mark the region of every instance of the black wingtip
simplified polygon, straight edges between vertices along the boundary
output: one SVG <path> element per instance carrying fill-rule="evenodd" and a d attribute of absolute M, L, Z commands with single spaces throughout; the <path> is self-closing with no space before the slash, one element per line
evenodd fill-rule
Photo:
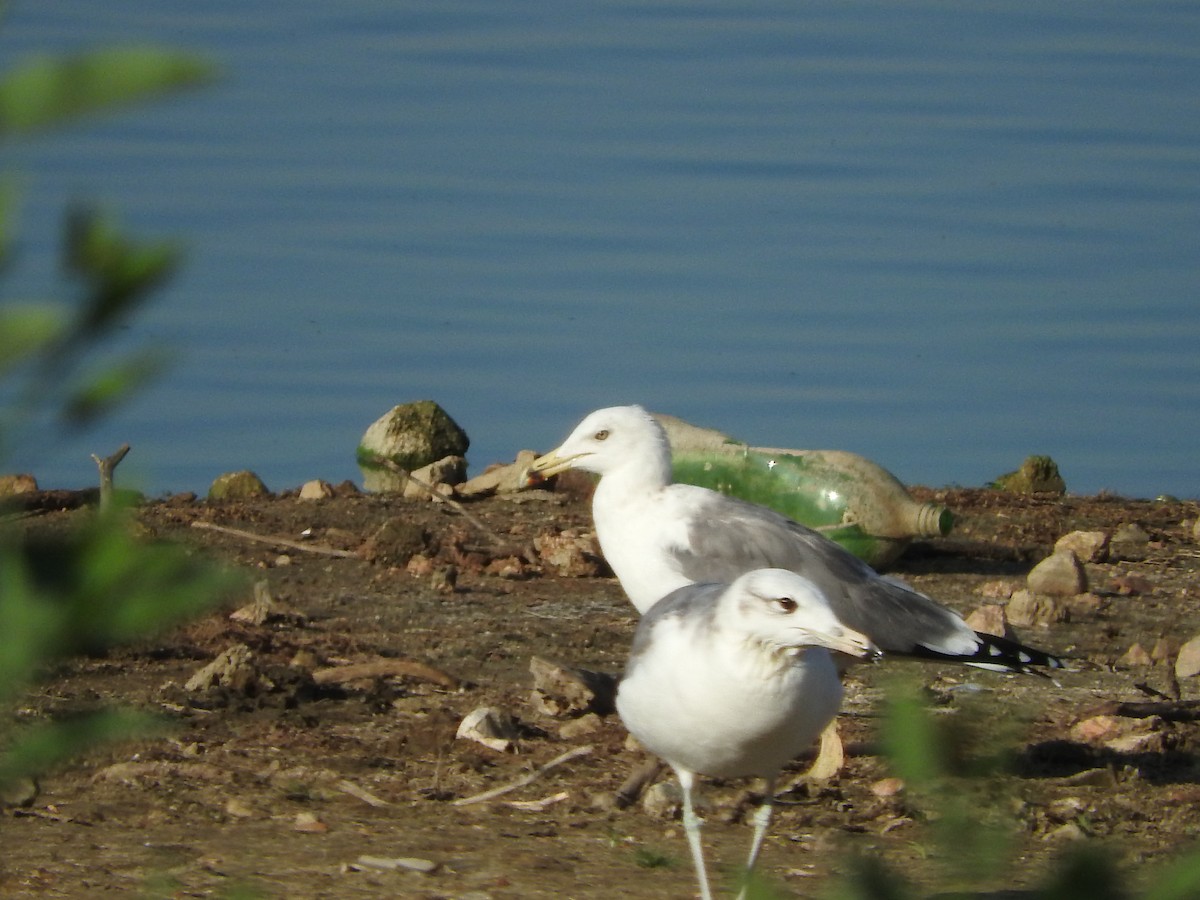
<path fill-rule="evenodd" d="M 1047 676 L 1046 670 L 1066 670 L 1066 663 L 1059 657 L 1044 651 L 1024 645 L 1014 640 L 1000 636 L 976 632 L 979 643 L 975 651 L 969 654 L 947 654 L 923 646 L 915 647 L 911 655 L 923 659 L 945 661 L 997 670 Z"/>

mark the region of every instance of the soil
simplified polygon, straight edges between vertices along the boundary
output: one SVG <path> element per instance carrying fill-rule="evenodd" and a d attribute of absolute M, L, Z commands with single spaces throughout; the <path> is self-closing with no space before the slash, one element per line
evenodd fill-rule
<path fill-rule="evenodd" d="M 220 609 L 152 642 L 62 664 L 18 712 L 28 722 L 105 704 L 155 711 L 172 725 L 167 737 L 100 746 L 40 780 L 35 794 L 0 810 L 0 894 L 6 897 L 172 896 L 503 898 L 693 897 L 696 889 L 678 817 L 614 801 L 623 781 L 647 760 L 612 714 L 580 711 L 553 716 L 531 697 L 534 656 L 606 674 L 620 672 L 637 616 L 597 557 L 576 551 L 553 565 L 530 545 L 589 548 L 590 516 L 585 498 L 546 490 L 476 501 L 465 508 L 483 529 L 448 505 L 362 494 L 343 487 L 330 499 L 309 502 L 294 495 L 216 504 L 183 495 L 146 504 L 138 514 L 147 535 L 184 543 L 248 573 L 246 589 Z M 949 537 L 912 545 L 893 571 L 964 615 L 1023 586 L 1026 573 L 1068 531 L 1097 529 L 1116 536 L 1104 561 L 1086 564 L 1090 593 L 1058 601 L 1040 624 L 1019 629 L 1021 640 L 1070 658 L 1070 669 L 1052 679 L 896 660 L 851 669 L 841 730 L 849 755 L 842 770 L 826 782 L 806 779 L 803 759 L 788 774 L 760 866 L 780 896 L 817 895 L 866 859 L 882 860 L 931 893 L 950 883 L 956 852 L 933 840 L 938 807 L 898 788 L 877 748 L 884 686 L 899 673 L 918 678 L 935 721 L 973 723 L 984 750 L 1007 761 L 1003 773 L 946 785 L 958 797 L 980 789 L 979 815 L 999 822 L 1015 843 L 1008 865 L 972 885 L 978 891 L 1028 888 L 1071 846 L 1099 847 L 1137 880 L 1194 845 L 1200 830 L 1200 733 L 1196 678 L 1174 679 L 1174 653 L 1200 630 L 1195 502 L 1007 495 L 990 490 L 913 490 L 953 508 L 958 524 Z M 705 781 L 705 846 L 713 874 L 728 886 L 749 844 L 752 783 Z M 495 749 L 455 735 L 464 716 L 484 705 L 511 715 L 516 733 L 510 749 Z M 249 649 L 249 673 L 227 685 L 189 691 L 187 681 L 224 651 L 239 643 Z M 252 582 L 278 606 L 261 624 L 229 615 L 255 598 Z M 28 516 L 26 528 L 55 527 L 87 511 L 56 510 Z M 499 796 L 461 804 L 490 789 L 517 785 Z M 1135 644 L 1158 658 L 1126 657 Z M 549 769 L 540 768 L 571 750 L 579 751 Z M 248 534 L 194 526 L 199 521 Z"/>

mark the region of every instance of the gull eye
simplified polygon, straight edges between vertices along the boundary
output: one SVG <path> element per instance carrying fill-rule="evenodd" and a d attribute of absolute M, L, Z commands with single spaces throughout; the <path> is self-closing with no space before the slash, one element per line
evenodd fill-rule
<path fill-rule="evenodd" d="M 796 601 L 789 597 L 780 597 L 773 601 L 777 609 L 784 614 L 789 614 L 793 612 L 797 609 L 798 605 Z"/>
<path fill-rule="evenodd" d="M 597 441 L 603 441 L 607 439 L 610 433 L 607 429 L 606 429 L 595 432 L 594 439 Z"/>

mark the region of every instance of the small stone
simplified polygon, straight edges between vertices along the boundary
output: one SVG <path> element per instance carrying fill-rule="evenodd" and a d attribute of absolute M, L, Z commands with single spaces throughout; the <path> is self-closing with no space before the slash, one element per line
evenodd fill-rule
<path fill-rule="evenodd" d="M 1095 616 L 1107 605 L 1107 601 L 1099 595 L 1091 592 L 1084 592 L 1068 598 L 1063 599 L 1069 619 L 1073 621 L 1085 620 Z"/>
<path fill-rule="evenodd" d="M 1153 665 L 1154 661 L 1150 653 L 1139 643 L 1134 643 L 1118 661 L 1118 665 L 1126 667 L 1136 667 Z"/>
<path fill-rule="evenodd" d="M 299 493 L 299 499 L 304 500 L 322 500 L 331 498 L 334 494 L 333 486 L 327 482 L 319 479 L 315 479 L 304 483 L 301 487 Z"/>
<path fill-rule="evenodd" d="M 976 632 L 1004 637 L 1009 637 L 1011 632 L 1004 606 L 997 604 L 984 604 L 972 612 L 966 619 L 966 624 Z"/>
<path fill-rule="evenodd" d="M 242 800 L 238 798 L 231 798 L 226 801 L 224 809 L 227 815 L 237 818 L 252 818 L 255 814 L 253 810 Z"/>
<path fill-rule="evenodd" d="M 1180 642 L 1172 637 L 1164 636 L 1158 639 L 1151 651 L 1151 657 L 1156 662 L 1169 662 L 1175 658 L 1180 649 Z"/>
<path fill-rule="evenodd" d="M 1078 558 L 1071 551 L 1057 551 L 1036 565 L 1027 576 L 1027 583 L 1030 589 L 1036 593 L 1052 596 L 1072 596 L 1087 590 L 1087 576 Z"/>
<path fill-rule="evenodd" d="M 1180 649 L 1175 664 L 1175 673 L 1177 678 L 1187 678 L 1200 674 L 1200 634 L 1185 643 Z"/>
<path fill-rule="evenodd" d="M 1110 715 L 1099 715 L 1083 720 L 1072 727 L 1070 732 L 1073 739 L 1078 741 L 1091 742 L 1106 741 L 1121 733 L 1123 726 L 1122 720 L 1118 717 Z"/>
<path fill-rule="evenodd" d="M 1200 542 L 1200 518 L 1197 518 L 1192 528 L 1192 536 L 1194 541 Z"/>
<path fill-rule="evenodd" d="M 454 565 L 447 565 L 436 568 L 431 572 L 429 581 L 431 589 L 439 593 L 448 594 L 454 593 L 457 584 L 458 570 Z"/>
<path fill-rule="evenodd" d="M 517 455 L 515 461 L 509 464 L 491 466 L 481 474 L 459 485 L 456 492 L 463 496 L 485 496 L 496 493 L 512 493 L 524 490 L 529 486 L 528 468 L 537 456 L 536 452 L 531 450 L 522 450 Z"/>
<path fill-rule="evenodd" d="M 1149 544 L 1150 536 L 1148 532 L 1136 523 L 1124 523 L 1117 528 L 1112 537 L 1112 544 L 1121 543 L 1139 545 Z"/>
<path fill-rule="evenodd" d="M 1009 622 L 1013 625 L 1024 627 L 1029 626 L 1047 627 L 1051 624 L 1068 621 L 1070 616 L 1067 609 L 1050 597 L 1033 593 L 1027 590 L 1020 590 L 1015 593 L 1005 608 Z"/>
<path fill-rule="evenodd" d="M 192 692 L 204 691 L 214 687 L 224 687 L 243 694 L 253 693 L 260 681 L 254 661 L 254 654 L 247 645 L 239 643 L 230 647 L 217 656 L 213 661 L 196 672 L 185 684 L 185 690 Z"/>
<path fill-rule="evenodd" d="M 532 657 L 529 670 L 535 679 L 530 701 L 540 713 L 555 717 L 591 713 L 605 715 L 615 711 L 616 678 L 609 674 L 561 665 L 539 657 Z"/>
<path fill-rule="evenodd" d="M 655 818 L 674 818 L 679 815 L 682 807 L 682 795 L 680 786 L 673 780 L 656 783 L 645 791 L 642 798 L 642 809 L 648 815 Z"/>
<path fill-rule="evenodd" d="M 895 777 L 886 777 L 877 781 L 870 785 L 870 792 L 875 796 L 881 798 L 887 798 L 892 797 L 902 792 L 905 786 L 903 779 Z"/>
<path fill-rule="evenodd" d="M 588 713 L 579 718 L 568 720 L 559 727 L 559 734 L 562 739 L 569 740 L 595 733 L 601 726 L 601 718 L 594 713 Z"/>
<path fill-rule="evenodd" d="M 38 491 L 38 484 L 33 474 L 22 473 L 20 474 L 12 474 L 0 475 L 0 497 L 34 492 Z"/>
<path fill-rule="evenodd" d="M 1042 839 L 1048 842 L 1074 842 L 1086 840 L 1087 836 L 1080 826 L 1074 822 L 1070 822 L 1062 825 L 1052 831 L 1048 832 Z"/>
<path fill-rule="evenodd" d="M 603 567 L 599 550 L 593 533 L 567 529 L 561 532 L 540 534 L 534 538 L 533 544 L 546 568 L 558 575 L 565 577 L 595 577 L 601 574 Z"/>
<path fill-rule="evenodd" d="M 30 807 L 38 796 L 39 790 L 38 784 L 33 778 L 26 776 L 20 776 L 0 784 L 0 807 Z"/>
<path fill-rule="evenodd" d="M 438 460 L 412 472 L 412 476 L 404 485 L 402 495 L 409 499 L 429 499 L 431 488 L 440 495 L 447 495 L 442 488 L 461 483 L 466 477 L 466 461 L 464 457 L 451 455 Z"/>
<path fill-rule="evenodd" d="M 467 715 L 461 722 L 456 733 L 456 738 L 472 740 L 499 752 L 505 752 L 512 749 L 519 735 L 517 728 L 511 716 L 495 707 L 478 707 Z"/>
<path fill-rule="evenodd" d="M 316 834 L 323 834 L 329 831 L 329 826 L 320 820 L 316 814 L 311 812 L 301 812 L 296 815 L 293 826 L 293 830 L 298 832 Z"/>
<path fill-rule="evenodd" d="M 208 500 L 242 500 L 266 497 L 270 493 L 263 482 L 254 472 L 247 470 L 220 474 L 212 483 L 208 492 Z"/>
<path fill-rule="evenodd" d="M 1101 562 L 1107 555 L 1109 536 L 1103 531 L 1075 531 L 1059 538 L 1054 547 L 1055 553 L 1066 551 L 1073 553 L 1077 559 L 1083 562 Z"/>
<path fill-rule="evenodd" d="M 1128 596 L 1152 593 L 1155 585 L 1148 579 L 1135 573 L 1124 573 L 1114 577 L 1111 584 L 1112 590 L 1121 595 Z"/>
<path fill-rule="evenodd" d="M 991 599 L 1008 600 L 1020 586 L 1018 582 L 1008 579 L 1000 579 L 987 582 L 980 586 L 977 592 L 985 599 Z"/>

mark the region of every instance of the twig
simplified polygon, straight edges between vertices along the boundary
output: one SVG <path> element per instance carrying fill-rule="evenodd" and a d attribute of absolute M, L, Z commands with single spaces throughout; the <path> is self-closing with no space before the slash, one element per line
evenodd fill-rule
<path fill-rule="evenodd" d="M 311 674 L 316 684 L 337 684 L 368 679 L 397 676 L 407 676 L 417 678 L 437 684 L 450 689 L 457 689 L 460 683 L 454 676 L 421 662 L 406 659 L 389 658 L 363 663 L 319 669 Z"/>
<path fill-rule="evenodd" d="M 389 802 L 379 797 L 347 780 L 342 779 L 335 785 L 338 789 L 364 802 L 373 807 L 379 808 L 389 806 Z"/>
<path fill-rule="evenodd" d="M 125 443 L 115 452 L 109 456 L 102 459 L 95 454 L 90 455 L 98 466 L 100 479 L 100 497 L 99 504 L 101 511 L 107 510 L 111 505 L 114 490 L 113 481 L 114 470 L 131 449 L 129 444 Z"/>
<path fill-rule="evenodd" d="M 246 531 L 201 520 L 191 522 L 191 527 L 211 530 L 252 541 L 286 547 L 311 553 L 344 558 L 360 558 L 358 553 L 351 551 L 346 551 L 321 544 L 309 544 L 275 536 L 265 536 Z"/>
<path fill-rule="evenodd" d="M 452 803 L 456 806 L 462 806 L 490 800 L 528 785 L 541 777 L 554 768 L 576 758 L 590 754 L 594 750 L 593 745 L 585 745 L 568 751 L 553 759 L 534 771 L 507 785 L 495 788 L 470 797 L 457 799 Z"/>

